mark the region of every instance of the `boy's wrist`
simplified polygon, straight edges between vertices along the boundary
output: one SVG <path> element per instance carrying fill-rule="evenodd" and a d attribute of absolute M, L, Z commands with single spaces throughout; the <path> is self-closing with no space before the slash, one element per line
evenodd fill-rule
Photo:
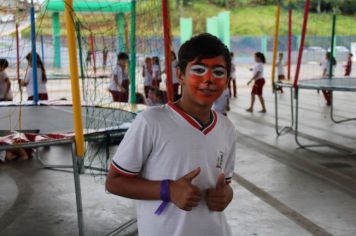
<path fill-rule="evenodd" d="M 170 192 L 170 180 L 166 179 L 164 180 L 162 180 L 160 184 L 160 199 L 165 202 L 169 202 L 171 201 Z"/>

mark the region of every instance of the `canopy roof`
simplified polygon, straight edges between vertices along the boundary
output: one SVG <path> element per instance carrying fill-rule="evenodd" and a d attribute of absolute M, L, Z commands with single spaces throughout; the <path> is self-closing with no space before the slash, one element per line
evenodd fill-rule
<path fill-rule="evenodd" d="M 103 0 L 94 1 L 76 0 L 74 1 L 73 2 L 73 7 L 75 12 L 95 12 L 118 13 L 123 13 L 130 12 L 131 5 L 131 1 L 120 1 L 120 2 L 112 0 L 108 0 L 102 1 Z M 43 11 L 48 11 L 59 12 L 64 11 L 64 0 L 47 0 L 43 5 L 41 9 Z"/>

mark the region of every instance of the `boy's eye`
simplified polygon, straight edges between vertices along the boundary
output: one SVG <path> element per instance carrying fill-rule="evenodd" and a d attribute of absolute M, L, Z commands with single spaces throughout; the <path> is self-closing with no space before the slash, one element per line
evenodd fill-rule
<path fill-rule="evenodd" d="M 208 70 L 209 69 L 204 66 L 200 65 L 193 65 L 190 70 L 190 74 L 191 73 L 198 76 L 204 76 L 207 72 Z"/>
<path fill-rule="evenodd" d="M 226 74 L 226 70 L 224 68 L 220 67 L 216 68 L 213 69 L 213 74 L 215 78 L 224 78 Z"/>

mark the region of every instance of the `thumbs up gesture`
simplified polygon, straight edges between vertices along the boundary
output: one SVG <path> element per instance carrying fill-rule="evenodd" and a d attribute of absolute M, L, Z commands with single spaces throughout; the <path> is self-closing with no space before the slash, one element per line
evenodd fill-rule
<path fill-rule="evenodd" d="M 181 209 L 186 211 L 190 211 L 199 204 L 199 202 L 201 199 L 201 193 L 200 189 L 191 183 L 193 179 L 197 177 L 200 173 L 200 167 L 199 167 L 185 175 L 179 179 L 175 181 L 171 181 L 170 184 L 170 194 L 171 200 L 175 205 Z"/>
<path fill-rule="evenodd" d="M 208 189 L 207 192 L 207 205 L 210 211 L 223 211 L 228 205 L 231 201 L 233 196 L 233 191 L 231 187 L 225 182 L 225 176 L 222 172 L 218 177 L 217 183 L 215 188 Z"/>

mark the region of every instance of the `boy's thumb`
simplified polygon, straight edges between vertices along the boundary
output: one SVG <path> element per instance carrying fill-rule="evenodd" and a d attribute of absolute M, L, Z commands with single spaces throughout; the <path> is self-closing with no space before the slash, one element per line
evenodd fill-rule
<path fill-rule="evenodd" d="M 183 179 L 185 179 L 189 181 L 191 181 L 196 177 L 198 176 L 201 170 L 200 167 L 197 168 L 187 174 L 183 176 Z"/>
<path fill-rule="evenodd" d="M 224 173 L 220 173 L 218 177 L 217 183 L 216 185 L 216 189 L 222 188 L 226 186 L 225 176 Z"/>

